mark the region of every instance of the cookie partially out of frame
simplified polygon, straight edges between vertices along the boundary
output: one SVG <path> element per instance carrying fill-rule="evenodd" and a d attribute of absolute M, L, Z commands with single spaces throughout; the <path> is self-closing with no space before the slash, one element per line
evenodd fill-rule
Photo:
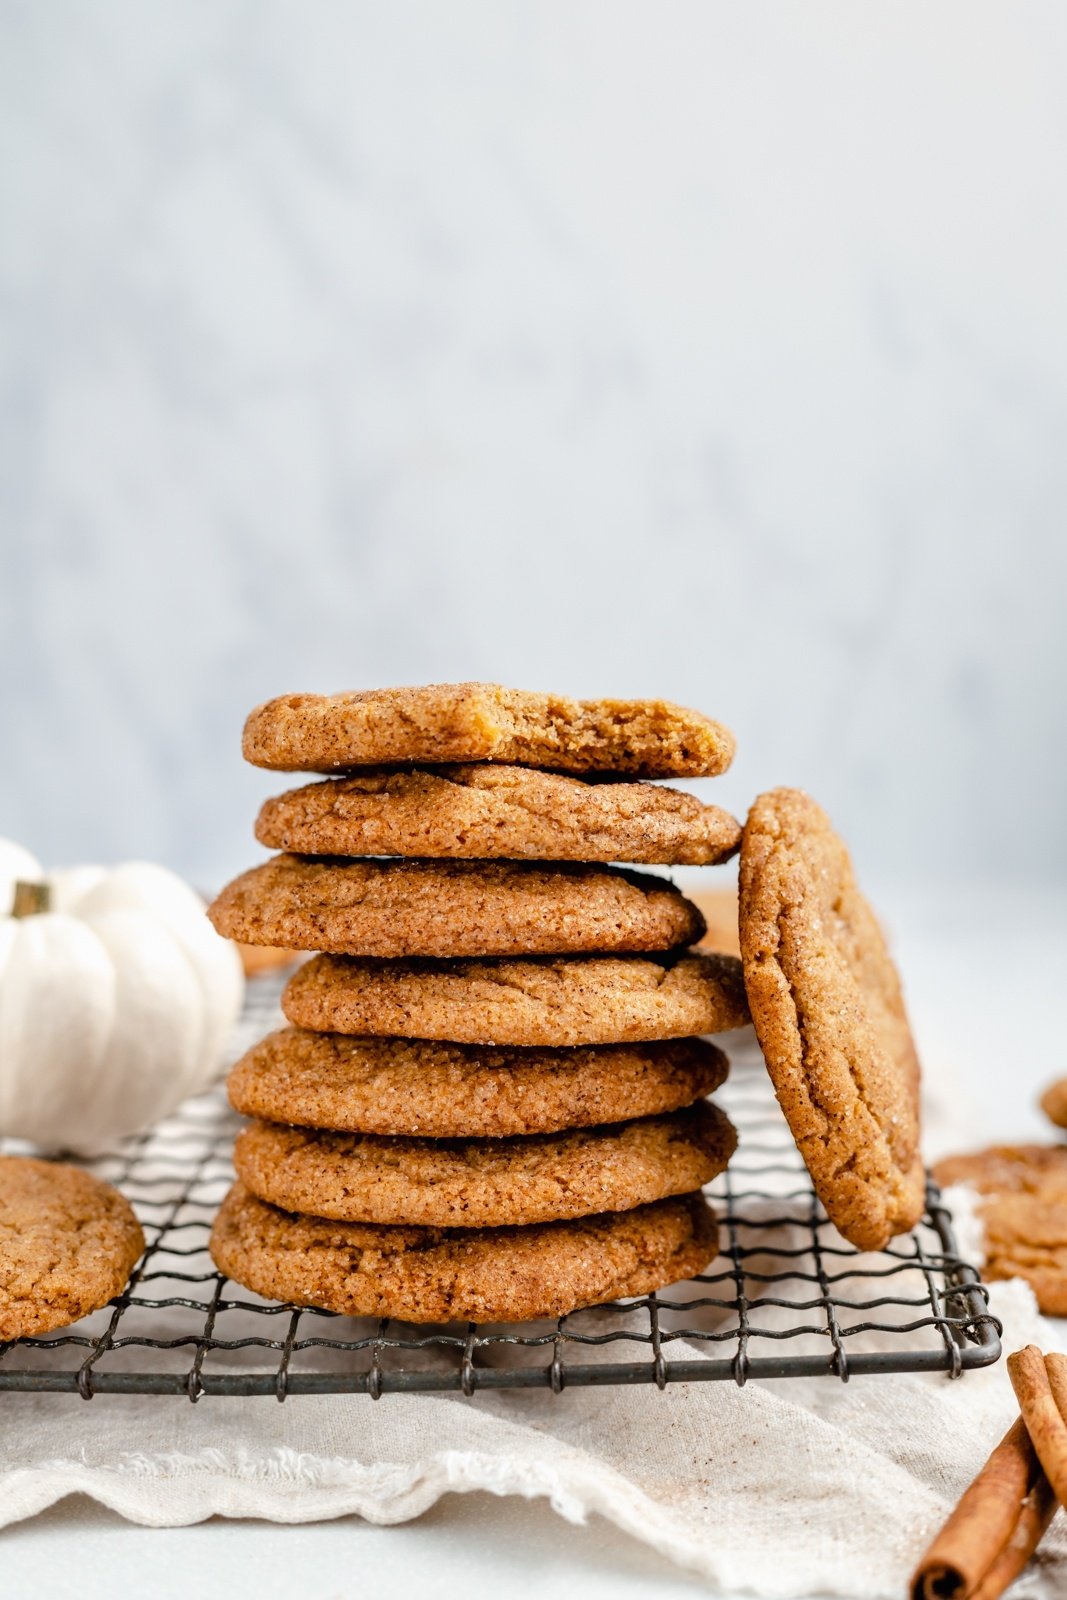
<path fill-rule="evenodd" d="M 365 765 L 469 763 L 487 761 L 576 773 L 602 773 L 644 778 L 713 776 L 726 770 L 734 753 L 734 740 L 728 730 L 701 714 L 661 700 L 579 700 L 476 682 L 356 691 L 330 695 L 290 693 L 257 707 L 246 720 L 242 753 L 252 764 L 277 770 L 331 773 Z"/>
<path fill-rule="evenodd" d="M 399 1138 L 292 1127 L 258 1121 L 245 1128 L 237 1139 L 233 1160 L 239 1179 L 259 1198 L 285 1210 L 342 1220 L 441 1227 L 482 1227 L 524 1225 L 622 1210 L 701 1188 L 723 1170 L 736 1146 L 736 1133 L 724 1113 L 706 1101 L 671 1114 L 619 1124 L 515 1138 L 452 1139 Z"/>
<path fill-rule="evenodd" d="M 1053 1082 L 1043 1093 L 1040 1100 L 1041 1108 L 1052 1122 L 1060 1128 L 1067 1128 L 1067 1077 Z"/>
<path fill-rule="evenodd" d="M 991 1281 L 1019 1277 L 1031 1284 L 1041 1310 L 1050 1316 L 1067 1316 L 1067 1146 L 1063 1145 L 997 1146 L 940 1160 L 932 1169 L 937 1182 L 944 1187 L 959 1183 L 968 1184 L 982 1196 L 979 1209 L 985 1235 L 985 1264 L 982 1275 Z"/>
<path fill-rule="evenodd" d="M 255 1044 L 230 1072 L 227 1091 L 236 1110 L 263 1120 L 317 1128 L 443 1139 L 462 1137 L 506 1137 L 597 1125 L 674 1111 L 712 1092 L 726 1079 L 728 1060 L 713 1044 L 698 1038 L 568 1049 L 493 1047 L 434 1041 L 319 1033 L 291 1027 L 277 1031 Z"/>
<path fill-rule="evenodd" d="M 919 1152 L 919 1069 L 896 971 L 875 916 L 858 889 L 847 850 L 817 804 L 799 790 L 779 789 L 758 797 L 745 824 L 740 861 L 740 942 L 752 1019 L 780 1103 L 831 1222 L 859 1249 L 877 1249 L 918 1222 L 924 1208 L 924 1174 Z"/>
<path fill-rule="evenodd" d="M 432 957 L 670 950 L 702 936 L 705 924 L 696 907 L 664 879 L 600 865 L 434 860 L 313 858 L 282 854 L 238 877 L 221 892 L 208 912 L 219 933 L 246 943 L 374 957 Z"/>
<path fill-rule="evenodd" d="M 124 1288 L 144 1248 L 143 1232 L 128 1202 L 116 1189 L 77 1167 L 29 1158 L 0 1156 L 0 1342 L 36 1335 L 66 1326 L 104 1305 Z"/>
<path fill-rule="evenodd" d="M 657 958 L 589 956 L 544 960 L 371 961 L 319 954 L 296 971 L 284 990 L 281 1006 L 290 1023 L 314 1030 L 495 1045 L 566 1047 L 667 1039 L 742 1027 L 749 1019 L 740 961 L 726 955 L 687 952 Z"/>
<path fill-rule="evenodd" d="M 574 861 L 704 865 L 726 861 L 738 848 L 742 828 L 730 814 L 683 791 L 649 783 L 589 782 L 561 774 L 508 765 L 480 764 L 409 770 L 375 768 L 306 785 L 264 802 L 256 824 L 256 839 L 274 849 L 317 855 Z"/>
<path fill-rule="evenodd" d="M 717 1252 L 717 1224 L 713 1213 L 700 1193 L 661 1201 L 624 1212 L 531 1226 L 488 1229 L 437 1229 L 336 1222 L 285 1212 L 254 1198 L 239 1181 L 224 1199 L 211 1235 L 210 1253 L 222 1273 L 265 1298 L 347 1314 L 394 1318 L 417 1323 L 463 1320 L 505 1322 L 557 1317 L 578 1308 L 648 1293 L 700 1273 Z"/>

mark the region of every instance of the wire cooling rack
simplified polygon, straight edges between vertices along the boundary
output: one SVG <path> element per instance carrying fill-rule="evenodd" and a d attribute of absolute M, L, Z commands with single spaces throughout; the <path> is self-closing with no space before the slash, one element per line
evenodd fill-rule
<path fill-rule="evenodd" d="M 385 1320 L 347 1318 L 261 1299 L 216 1273 L 206 1248 L 213 1216 L 233 1176 L 229 1153 L 238 1124 L 219 1089 L 189 1103 L 174 1117 L 87 1165 L 127 1193 L 143 1223 L 148 1247 L 124 1295 L 67 1331 L 0 1345 L 0 1389 L 72 1392 L 88 1399 L 103 1393 L 270 1396 L 333 1392 L 449 1391 L 642 1383 L 763 1378 L 943 1370 L 952 1376 L 999 1359 L 1000 1331 L 976 1271 L 958 1255 L 949 1214 L 931 1183 L 923 1223 L 882 1252 L 859 1255 L 827 1222 L 748 1037 L 724 1040 L 733 1063 L 730 1079 L 717 1096 L 739 1129 L 739 1154 L 709 1191 L 720 1220 L 721 1253 L 708 1272 L 667 1291 L 542 1323 L 419 1327 Z M 234 1044 L 235 1054 L 279 1022 L 279 979 L 252 982 Z"/>

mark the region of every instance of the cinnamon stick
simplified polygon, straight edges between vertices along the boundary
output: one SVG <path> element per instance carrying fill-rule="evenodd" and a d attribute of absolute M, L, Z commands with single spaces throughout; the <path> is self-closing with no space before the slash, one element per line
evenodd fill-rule
<path fill-rule="evenodd" d="M 1025 1567 L 1051 1519 L 1057 1503 L 1021 1416 L 990 1455 L 918 1565 L 911 1584 L 911 1600 L 995 1600 Z"/>
<path fill-rule="evenodd" d="M 1067 1357 L 1059 1353 L 1051 1353 L 1044 1356 L 1044 1362 L 1052 1394 L 1058 1410 L 1063 1418 L 1067 1420 Z"/>
<path fill-rule="evenodd" d="M 1045 1357 L 1037 1346 L 1030 1345 L 1008 1357 L 1007 1364 L 1009 1376 L 1028 1432 L 1043 1469 L 1061 1504 L 1067 1504 L 1067 1424 L 1054 1396 Z M 1061 1382 L 1059 1365 L 1053 1357 L 1053 1369 L 1057 1374 L 1057 1384 Z"/>
<path fill-rule="evenodd" d="M 968 1600 L 996 1600 L 1027 1567 L 1060 1503 L 1038 1462 L 1038 1474 L 1033 1487 L 1021 1506 L 1015 1530 L 985 1576 L 969 1594 Z"/>

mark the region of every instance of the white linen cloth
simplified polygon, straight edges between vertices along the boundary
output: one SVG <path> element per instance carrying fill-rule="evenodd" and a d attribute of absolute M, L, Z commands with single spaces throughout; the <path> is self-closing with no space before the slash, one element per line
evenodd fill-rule
<path fill-rule="evenodd" d="M 597 1513 L 721 1589 L 769 1597 L 814 1594 L 901 1597 L 914 1562 L 1017 1412 L 1003 1363 L 953 1381 L 942 1375 L 858 1377 L 846 1384 L 830 1379 L 672 1385 L 662 1394 L 651 1386 L 446 1396 L 292 1396 L 286 1401 L 205 1397 L 194 1408 L 187 1400 L 99 1395 L 90 1404 L 67 1396 L 0 1395 L 0 1525 L 31 1516 L 64 1496 L 80 1491 L 141 1524 L 179 1525 L 216 1515 L 298 1522 L 355 1514 L 381 1524 L 417 1517 L 445 1493 L 478 1490 L 548 1499 L 558 1514 L 577 1523 Z M 1006 1352 L 1032 1341 L 1046 1349 L 1063 1347 L 1062 1326 L 1042 1321 L 1024 1284 L 994 1285 L 991 1309 L 1004 1322 Z M 1049 1597 L 1067 1586 L 1067 1519 L 1060 1515 L 1043 1544 L 1041 1557 L 1014 1593 Z M 952 1194 L 965 1255 L 978 1243 L 965 1192 Z M 927 1110 L 935 1147 L 939 1107 Z"/>

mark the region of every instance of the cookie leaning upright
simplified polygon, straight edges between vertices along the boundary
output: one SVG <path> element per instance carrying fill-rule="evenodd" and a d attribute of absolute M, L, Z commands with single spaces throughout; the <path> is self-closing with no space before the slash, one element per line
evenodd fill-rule
<path fill-rule="evenodd" d="M 778 1098 L 828 1216 L 844 1237 L 860 1249 L 878 1249 L 920 1220 L 924 1204 L 924 1174 L 919 1152 L 919 1066 L 902 998 L 899 977 L 873 912 L 857 886 L 848 852 L 821 808 L 802 791 L 782 788 L 760 796 L 751 809 L 742 837 L 739 900 L 740 939 L 745 981 L 752 1018 Z"/>

